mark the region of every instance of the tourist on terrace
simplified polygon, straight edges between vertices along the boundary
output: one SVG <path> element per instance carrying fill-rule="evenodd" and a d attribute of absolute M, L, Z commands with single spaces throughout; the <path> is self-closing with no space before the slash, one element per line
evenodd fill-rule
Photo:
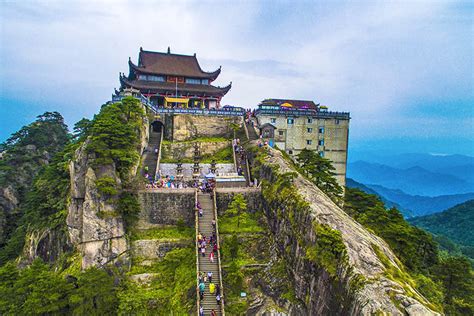
<path fill-rule="evenodd" d="M 214 252 L 210 252 L 209 259 L 211 263 L 214 263 Z"/>
<path fill-rule="evenodd" d="M 210 270 L 207 274 L 209 282 L 212 283 L 212 278 L 213 274 Z"/>
<path fill-rule="evenodd" d="M 215 219 L 212 219 L 212 226 L 215 231 L 216 228 L 216 223 Z"/>
<path fill-rule="evenodd" d="M 211 316 L 217 316 L 217 315 L 214 309 L 212 309 L 210 315 Z"/>
<path fill-rule="evenodd" d="M 220 295 L 220 288 L 219 284 L 216 284 L 216 296 L 219 295 Z"/>
<path fill-rule="evenodd" d="M 205 257 L 206 256 L 205 251 L 206 251 L 205 247 L 201 247 L 201 251 L 202 257 Z"/>
<path fill-rule="evenodd" d="M 216 301 L 219 306 L 221 303 L 221 295 L 219 294 L 217 295 L 216 296 Z"/>
<path fill-rule="evenodd" d="M 199 311 L 199 316 L 205 316 L 204 311 L 202 306 L 200 306 Z"/>

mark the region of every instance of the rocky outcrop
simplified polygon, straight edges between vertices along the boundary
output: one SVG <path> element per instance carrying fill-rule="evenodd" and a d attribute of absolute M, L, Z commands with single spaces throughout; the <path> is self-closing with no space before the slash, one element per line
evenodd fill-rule
<path fill-rule="evenodd" d="M 25 244 L 22 255 L 19 258 L 19 266 L 25 266 L 31 264 L 36 258 L 40 258 L 45 262 L 52 264 L 56 262 L 60 257 L 63 254 L 73 250 L 73 247 L 69 239 L 69 235 L 64 229 L 64 225 L 59 225 L 54 228 L 49 228 L 35 229 L 27 233 L 25 240 Z"/>
<path fill-rule="evenodd" d="M 128 248 L 125 236 L 124 222 L 122 218 L 116 215 L 115 209 L 114 200 L 104 198 L 98 191 L 95 183 L 97 179 L 106 176 L 111 178 L 120 184 L 120 179 L 116 174 L 114 165 L 104 166 L 95 169 L 91 167 L 95 158 L 93 154 L 89 154 L 86 149 L 88 142 L 87 140 L 81 147 L 76 150 L 74 159 L 70 163 L 69 167 L 71 179 L 71 200 L 69 205 L 68 214 L 66 222 L 68 227 L 70 238 L 73 244 L 77 246 L 82 255 L 82 268 L 87 268 L 94 265 L 99 266 L 117 260 L 118 258 L 126 260 L 126 255 Z"/>
<path fill-rule="evenodd" d="M 16 224 L 13 218 L 19 218 L 20 209 L 20 203 L 24 202 L 27 193 L 30 189 L 34 179 L 43 166 L 49 163 L 51 156 L 47 151 L 37 149 L 35 145 L 30 144 L 25 146 L 26 147 L 13 153 L 14 157 L 10 157 L 8 152 L 4 154 L 5 164 L 12 169 L 1 174 L 0 176 L 4 177 L 5 185 L 0 185 L 0 245 L 6 242 L 8 235 L 7 230 L 13 230 Z"/>
<path fill-rule="evenodd" d="M 311 182 L 298 175 L 293 182 L 299 194 L 309 205 L 309 212 L 297 212 L 293 220 L 299 225 L 292 225 L 283 207 L 277 209 L 264 200 L 264 207 L 270 230 L 274 236 L 278 255 L 285 260 L 296 297 L 303 305 L 303 315 L 328 315 L 333 314 L 370 315 L 380 313 L 394 315 L 436 315 L 428 306 L 430 304 L 413 288 L 402 280 L 394 281 L 387 277 L 385 266 L 375 248 L 379 250 L 395 269 L 401 270 L 399 262 L 387 244 L 380 238 L 372 234 L 349 216 Z M 341 233 L 348 257 L 348 267 L 338 267 L 336 278 L 322 267 L 317 265 L 308 259 L 305 246 L 314 244 L 318 237 L 315 233 L 313 226 L 314 221 L 321 224 L 325 224 Z M 276 173 L 294 172 L 278 151 L 271 149 L 269 155 L 259 170 L 261 179 L 265 179 L 272 183 L 276 178 Z M 355 288 L 356 278 L 362 281 Z"/>
<path fill-rule="evenodd" d="M 71 242 L 77 247 L 82 256 L 82 269 L 94 266 L 100 266 L 110 263 L 129 263 L 129 247 L 125 233 L 125 225 L 124 220 L 118 213 L 116 209 L 117 195 L 110 197 L 100 193 L 96 185 L 97 179 L 106 178 L 112 179 L 119 189 L 121 185 L 121 180 L 113 163 L 106 165 L 96 165 L 95 160 L 95 154 L 88 152 L 87 147 L 91 140 L 87 139 L 75 152 L 74 157 L 69 165 L 70 179 L 70 202 L 68 208 L 68 213 L 66 221 Z M 149 134 L 148 120 L 145 116 L 139 132 L 139 141 L 136 149 L 140 156 L 147 145 Z M 129 170 L 128 178 L 132 178 L 136 175 L 139 165 L 139 160 Z"/>

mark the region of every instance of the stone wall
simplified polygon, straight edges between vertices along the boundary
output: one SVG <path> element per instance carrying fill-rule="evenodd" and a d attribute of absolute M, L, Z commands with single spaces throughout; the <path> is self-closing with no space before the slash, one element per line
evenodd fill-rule
<path fill-rule="evenodd" d="M 232 137 L 232 131 L 229 126 L 230 123 L 242 123 L 242 117 L 235 117 L 196 115 L 197 116 L 189 115 L 174 115 L 172 121 L 173 128 L 172 141 L 184 141 L 199 137 Z M 168 125 L 169 120 L 167 120 Z"/>
<path fill-rule="evenodd" d="M 139 217 L 140 221 L 143 221 L 147 223 L 163 225 L 176 225 L 181 221 L 190 226 L 194 226 L 194 213 L 195 193 L 195 189 L 153 189 L 139 192 L 139 200 L 142 207 Z"/>
<path fill-rule="evenodd" d="M 171 160 L 173 161 L 177 161 L 181 159 L 186 159 L 191 160 L 194 156 L 194 142 L 189 141 L 183 142 L 178 142 L 166 142 L 162 144 L 162 150 L 161 159 L 167 161 Z M 231 147 L 231 141 L 216 141 L 214 142 L 198 142 L 201 157 L 206 155 L 209 156 L 214 154 L 221 150 L 225 149 L 227 147 Z"/>
<path fill-rule="evenodd" d="M 228 207 L 231 202 L 232 202 L 234 195 L 239 194 L 239 193 L 243 195 L 246 201 L 247 205 L 247 212 L 253 212 L 262 209 L 262 201 L 261 190 L 258 188 L 218 188 L 216 191 L 216 203 L 219 215 L 222 215 Z"/>

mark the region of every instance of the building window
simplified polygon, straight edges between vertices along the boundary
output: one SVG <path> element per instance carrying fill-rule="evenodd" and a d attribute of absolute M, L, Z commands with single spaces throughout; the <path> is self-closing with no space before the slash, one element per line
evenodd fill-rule
<path fill-rule="evenodd" d="M 307 121 L 307 123 L 312 123 L 313 122 L 312 118 L 308 118 Z"/>
<path fill-rule="evenodd" d="M 283 136 L 284 135 L 284 131 L 279 131 L 279 136 Z"/>
<path fill-rule="evenodd" d="M 306 140 L 306 144 L 309 145 L 313 144 L 312 143 L 312 140 Z"/>
<path fill-rule="evenodd" d="M 324 134 L 325 130 L 325 128 L 323 127 L 319 127 L 319 132 L 320 134 Z"/>
<path fill-rule="evenodd" d="M 276 118 L 271 118 L 270 121 L 272 123 L 276 123 Z"/>
<path fill-rule="evenodd" d="M 294 151 L 290 150 L 289 149 L 288 154 L 292 155 L 294 153 L 292 152 Z"/>
<path fill-rule="evenodd" d="M 166 79 L 162 76 L 149 75 L 148 78 L 151 81 L 157 81 L 164 82 L 165 80 Z"/>
<path fill-rule="evenodd" d="M 324 139 L 322 139 L 318 141 L 318 145 L 320 146 L 324 146 Z"/>
<path fill-rule="evenodd" d="M 287 124 L 294 124 L 294 119 L 292 118 L 288 118 L 287 120 Z"/>
<path fill-rule="evenodd" d="M 207 79 L 202 79 L 201 82 L 203 85 L 208 85 L 209 84 L 209 80 Z"/>
<path fill-rule="evenodd" d="M 310 133 L 312 133 L 313 129 L 311 128 L 307 128 L 307 132 Z"/>
<path fill-rule="evenodd" d="M 324 152 L 322 151 L 320 151 L 319 154 L 320 157 L 324 157 Z"/>
<path fill-rule="evenodd" d="M 186 83 L 193 84 L 201 84 L 201 80 L 199 79 L 190 78 L 186 78 L 185 81 Z"/>
<path fill-rule="evenodd" d="M 340 124 L 340 120 L 339 119 L 335 119 L 335 124 L 338 125 Z"/>

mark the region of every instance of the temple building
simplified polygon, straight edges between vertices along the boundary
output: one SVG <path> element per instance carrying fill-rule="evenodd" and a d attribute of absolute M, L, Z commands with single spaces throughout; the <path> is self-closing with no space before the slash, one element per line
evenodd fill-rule
<path fill-rule="evenodd" d="M 118 93 L 127 89 L 133 89 L 138 91 L 150 101 L 155 106 L 161 107 L 184 108 L 194 108 L 209 109 L 220 108 L 220 103 L 222 98 L 231 88 L 231 83 L 225 87 L 217 87 L 211 84 L 220 74 L 221 68 L 211 72 L 204 72 L 200 66 L 195 54 L 190 56 L 188 55 L 172 54 L 169 47 L 167 53 L 147 51 L 140 48 L 138 63 L 134 64 L 129 57 L 129 72 L 128 77 L 121 73 L 120 78 L 121 87 Z"/>
<path fill-rule="evenodd" d="M 300 100 L 266 99 L 261 102 L 255 112 L 258 124 L 259 131 L 263 138 L 270 141 L 294 158 L 304 148 L 315 151 L 321 156 L 330 160 L 335 168 L 336 178 L 341 186 L 345 186 L 348 142 L 350 114 L 347 112 L 338 112 L 328 111 L 328 107 L 319 105 L 312 101 Z"/>

